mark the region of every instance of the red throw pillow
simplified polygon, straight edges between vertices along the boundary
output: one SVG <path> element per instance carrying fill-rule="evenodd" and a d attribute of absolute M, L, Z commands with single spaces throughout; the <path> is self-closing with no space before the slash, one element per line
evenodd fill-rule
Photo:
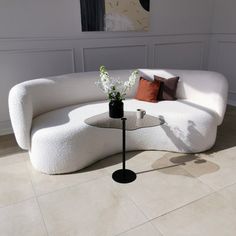
<path fill-rule="evenodd" d="M 160 82 L 160 87 L 157 99 L 158 101 L 165 100 L 175 100 L 177 99 L 176 96 L 177 85 L 179 80 L 179 77 L 175 77 L 167 79 L 154 75 L 154 79 L 159 82 Z"/>
<path fill-rule="evenodd" d="M 157 98 L 160 86 L 160 81 L 154 80 L 155 81 L 150 81 L 145 79 L 142 77 L 140 77 L 139 84 L 135 97 L 135 99 L 136 99 L 149 102 L 157 102 Z"/>

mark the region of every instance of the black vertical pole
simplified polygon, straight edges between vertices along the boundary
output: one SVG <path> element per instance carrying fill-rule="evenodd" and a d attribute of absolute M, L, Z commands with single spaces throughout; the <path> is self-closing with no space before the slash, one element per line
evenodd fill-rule
<path fill-rule="evenodd" d="M 126 142 L 125 138 L 126 134 L 126 118 L 122 118 L 122 136 L 123 150 L 122 155 L 123 153 L 123 172 L 125 169 L 125 164 L 126 158 L 125 160 L 126 148 Z"/>
<path fill-rule="evenodd" d="M 113 180 L 120 183 L 128 183 L 133 182 L 136 178 L 136 173 L 131 170 L 127 169 L 126 168 L 126 121 L 127 119 L 123 117 L 122 119 L 121 117 L 122 125 L 122 161 L 122 169 L 116 170 L 112 175 Z"/>

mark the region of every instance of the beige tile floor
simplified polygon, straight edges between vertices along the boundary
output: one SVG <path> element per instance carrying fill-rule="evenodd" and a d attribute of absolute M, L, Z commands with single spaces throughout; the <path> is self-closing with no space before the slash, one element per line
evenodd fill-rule
<path fill-rule="evenodd" d="M 110 236 L 114 235 L 127 236 L 236 236 L 236 128 L 235 124 L 236 118 L 236 108 L 228 106 L 224 122 L 219 129 L 215 147 L 207 152 L 193 155 L 154 151 L 132 152 L 128 153 L 127 165 L 138 174 L 137 180 L 130 184 L 124 185 L 113 182 L 111 178 L 112 172 L 120 167 L 121 154 L 118 154 L 98 162 L 84 170 L 71 174 L 51 176 L 42 174 L 36 171 L 31 167 L 28 154 L 19 149 L 12 134 L 0 137 L 0 235 L 6 236 L 49 235 Z"/>

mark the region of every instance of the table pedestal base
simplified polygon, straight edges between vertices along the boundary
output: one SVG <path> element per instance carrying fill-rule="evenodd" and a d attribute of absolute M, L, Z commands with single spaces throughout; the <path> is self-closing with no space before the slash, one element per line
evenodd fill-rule
<path fill-rule="evenodd" d="M 113 180 L 119 183 L 128 183 L 133 182 L 136 178 L 136 173 L 135 173 L 132 171 L 128 169 L 120 169 L 116 171 L 112 174 L 112 176 Z"/>

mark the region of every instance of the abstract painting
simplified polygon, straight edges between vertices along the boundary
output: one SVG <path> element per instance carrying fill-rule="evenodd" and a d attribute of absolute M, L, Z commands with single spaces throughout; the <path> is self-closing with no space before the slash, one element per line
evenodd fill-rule
<path fill-rule="evenodd" d="M 80 0 L 81 10 L 81 15 L 82 31 L 148 31 L 149 27 L 149 20 L 150 0 Z"/>

